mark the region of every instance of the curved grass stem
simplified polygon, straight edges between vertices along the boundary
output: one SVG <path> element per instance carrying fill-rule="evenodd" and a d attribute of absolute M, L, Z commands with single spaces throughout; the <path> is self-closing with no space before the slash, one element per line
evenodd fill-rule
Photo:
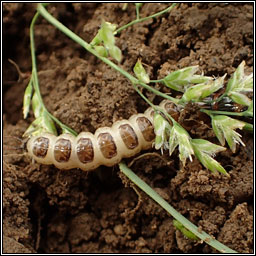
<path fill-rule="evenodd" d="M 166 201 L 156 192 L 148 185 L 142 180 L 130 169 L 123 163 L 120 163 L 119 166 L 120 170 L 135 184 L 149 196 L 155 201 L 171 215 L 177 220 L 183 224 L 183 226 L 189 230 L 203 241 L 205 242 L 214 248 L 223 253 L 237 253 L 237 252 L 224 245 L 205 232 L 203 231 L 199 231 L 198 227 L 192 223 L 178 212 Z"/>
<path fill-rule="evenodd" d="M 180 100 L 170 96 L 164 93 L 163 93 L 156 89 L 140 81 L 138 81 L 138 84 L 148 90 L 152 92 L 157 95 L 169 100 L 176 104 L 179 104 Z"/>
<path fill-rule="evenodd" d="M 95 51 L 91 45 L 83 40 L 83 39 L 66 27 L 56 19 L 50 14 L 47 11 L 42 5 L 43 4 L 38 4 L 37 9 L 40 14 L 49 22 L 57 28 L 74 41 L 76 42 L 83 47 L 92 54 L 105 63 L 120 73 L 124 76 L 131 81 L 132 84 L 139 84 L 146 89 L 156 94 L 157 95 L 170 100 L 171 101 L 177 104 L 178 100 L 161 92 L 146 84 L 141 82 L 136 78 L 120 67 L 107 58 L 100 56 L 97 51 Z M 166 9 L 170 10 L 172 6 Z"/>
<path fill-rule="evenodd" d="M 34 34 L 34 27 L 35 23 L 38 18 L 40 14 L 40 13 L 37 12 L 33 18 L 30 27 L 30 46 L 31 50 L 32 66 L 32 73 L 33 85 L 34 89 L 37 94 L 38 98 L 40 102 L 44 106 L 42 98 L 40 93 L 39 86 L 38 78 L 37 73 L 36 59 L 35 52 Z"/>
<path fill-rule="evenodd" d="M 138 20 L 140 17 L 140 11 L 139 13 L 140 6 L 139 5 L 135 3 L 136 7 L 136 19 Z"/>
<path fill-rule="evenodd" d="M 33 87 L 38 98 L 38 100 L 40 104 L 44 110 L 47 115 L 59 125 L 62 129 L 66 129 L 67 130 L 72 134 L 76 136 L 77 134 L 76 132 L 67 126 L 62 123 L 56 118 L 51 114 L 49 113 L 44 104 L 43 101 L 40 91 L 39 86 L 39 82 L 37 73 L 37 69 L 35 51 L 34 32 L 34 27 L 35 23 L 38 18 L 40 14 L 38 11 L 33 18 L 30 27 L 30 45 L 31 49 L 32 67 L 32 73 Z"/>
<path fill-rule="evenodd" d="M 121 32 L 123 30 L 137 23 L 142 22 L 149 19 L 154 18 L 167 12 L 171 10 L 175 7 L 176 3 L 173 3 L 172 5 L 165 9 L 159 12 L 149 16 L 142 18 L 136 19 L 125 25 L 121 27 L 115 31 L 116 34 Z"/>

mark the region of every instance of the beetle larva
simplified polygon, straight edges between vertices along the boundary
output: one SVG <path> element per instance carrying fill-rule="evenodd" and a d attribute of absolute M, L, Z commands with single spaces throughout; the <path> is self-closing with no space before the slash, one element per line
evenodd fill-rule
<path fill-rule="evenodd" d="M 70 134 L 64 134 L 57 136 L 47 133 L 42 134 L 38 136 L 32 137 L 27 141 L 27 148 L 29 155 L 39 163 L 46 164 L 46 165 L 53 164 L 60 169 L 66 169 L 79 168 L 85 171 L 93 170 L 94 169 L 101 165 L 112 166 L 120 162 L 122 158 L 125 158 L 133 156 L 143 150 L 151 148 L 155 137 L 153 123 L 154 110 L 150 107 L 142 114 L 137 114 L 132 116 L 127 120 L 116 121 L 111 127 L 103 127 L 96 130 L 95 134 L 88 132 L 82 132 L 76 137 Z M 175 105 L 169 101 L 164 100 L 158 105 L 170 114 L 177 113 L 174 107 Z"/>

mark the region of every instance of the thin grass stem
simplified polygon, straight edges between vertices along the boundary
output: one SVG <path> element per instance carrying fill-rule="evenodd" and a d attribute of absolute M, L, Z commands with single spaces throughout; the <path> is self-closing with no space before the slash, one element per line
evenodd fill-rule
<path fill-rule="evenodd" d="M 43 101 L 40 91 L 39 86 L 39 82 L 37 73 L 37 69 L 35 51 L 34 32 L 34 26 L 40 14 L 38 11 L 33 18 L 30 27 L 30 45 L 31 49 L 32 67 L 32 73 L 33 87 L 38 98 L 39 102 L 46 113 L 49 116 L 62 128 L 66 129 L 67 130 L 76 137 L 77 133 L 73 130 L 67 126 L 62 123 L 56 118 L 51 114 L 49 113 L 44 104 Z"/>
<path fill-rule="evenodd" d="M 173 3 L 172 5 L 165 9 L 159 12 L 149 16 L 143 18 L 137 19 L 136 19 L 125 25 L 121 27 L 115 31 L 116 34 L 121 32 L 123 30 L 137 23 L 142 22 L 149 19 L 154 18 L 167 12 L 171 10 L 175 7 L 176 3 Z"/>
<path fill-rule="evenodd" d="M 224 111 L 208 110 L 204 109 L 200 109 L 200 111 L 205 113 L 209 115 L 216 114 L 226 115 L 235 116 L 244 116 L 246 115 L 242 112 L 234 112 Z"/>
<path fill-rule="evenodd" d="M 37 9 L 40 14 L 49 22 L 61 31 L 70 38 L 76 42 L 105 63 L 120 73 L 128 79 L 134 84 L 139 84 L 145 88 L 146 89 L 156 94 L 157 95 L 170 100 L 171 101 L 177 104 L 178 100 L 159 91 L 146 84 L 141 82 L 123 69 L 118 66 L 110 60 L 107 58 L 101 56 L 95 51 L 91 45 L 86 42 L 80 37 L 66 27 L 56 19 L 50 14 L 47 11 L 41 4 L 38 4 Z"/>
<path fill-rule="evenodd" d="M 119 165 L 121 172 L 125 174 L 128 178 L 142 190 L 155 201 L 171 215 L 177 220 L 183 224 L 183 226 L 189 230 L 203 241 L 205 242 L 214 248 L 223 253 L 237 253 L 237 252 L 224 245 L 205 232 L 203 231 L 199 231 L 198 227 L 192 223 L 178 212 L 166 201 L 156 192 L 148 185 L 142 180 L 130 169 L 123 163 L 121 162 Z"/>

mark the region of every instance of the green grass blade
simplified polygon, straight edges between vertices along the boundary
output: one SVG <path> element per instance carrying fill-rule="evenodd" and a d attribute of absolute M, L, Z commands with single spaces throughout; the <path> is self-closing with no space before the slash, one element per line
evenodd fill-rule
<path fill-rule="evenodd" d="M 178 212 L 166 201 L 148 185 L 142 180 L 130 169 L 123 163 L 120 163 L 119 166 L 121 171 L 135 184 L 149 196 L 154 200 L 163 208 L 177 220 L 182 223 L 182 225 L 202 240 L 208 244 L 212 247 L 223 253 L 237 253 L 237 252 L 224 245 L 215 239 L 214 239 L 204 231 L 198 231 L 198 227 L 192 223 Z"/>

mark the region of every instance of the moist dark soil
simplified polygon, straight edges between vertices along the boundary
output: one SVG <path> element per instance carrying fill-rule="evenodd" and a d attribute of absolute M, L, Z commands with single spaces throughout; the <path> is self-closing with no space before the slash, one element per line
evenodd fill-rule
<path fill-rule="evenodd" d="M 3 248 L 5 253 L 186 253 L 212 253 L 216 251 L 206 244 L 194 241 L 187 238 L 173 226 L 171 217 L 145 194 L 133 185 L 120 173 L 118 166 L 110 167 L 102 166 L 95 171 L 87 172 L 76 169 L 67 171 L 59 170 L 51 165 L 47 166 L 34 163 L 24 150 L 19 140 L 34 119 L 32 111 L 27 119 L 23 120 L 22 111 L 23 95 L 31 74 L 31 62 L 29 32 L 30 23 L 35 13 L 36 5 L 28 3 L 3 3 L 3 136 L 4 140 L 3 173 Z M 120 67 L 131 73 L 138 58 L 141 59 L 152 79 L 160 79 L 171 71 L 192 65 L 199 65 L 204 74 L 217 77 L 227 73 L 227 80 L 242 61 L 246 61 L 246 72 L 252 72 L 253 58 L 253 4 L 243 3 L 203 3 L 193 4 L 178 4 L 170 13 L 134 25 L 122 31 L 117 37 L 116 42 L 124 54 Z M 245 132 L 240 132 L 246 146 L 238 146 L 234 154 L 228 148 L 225 152 L 217 154 L 216 158 L 230 174 L 230 178 L 220 174 L 216 175 L 207 170 L 196 160 L 189 162 L 183 167 L 179 160 L 177 150 L 170 158 L 166 152 L 162 155 L 154 150 L 148 151 L 155 154 L 143 155 L 130 168 L 182 214 L 199 227 L 229 247 L 241 253 L 253 253 L 253 135 Z M 111 126 L 116 120 L 127 119 L 133 114 L 145 111 L 147 105 L 134 90 L 128 80 L 99 60 L 59 31 L 41 17 L 35 25 L 35 36 L 37 64 L 41 93 L 45 104 L 50 113 L 77 132 L 86 131 L 94 132 L 98 127 Z M 89 43 L 97 32 L 103 20 L 122 26 L 136 18 L 135 6 L 130 2 L 124 11 L 122 3 L 60 3 L 47 6 L 50 13 Z M 208 120 L 203 118 L 194 106 L 188 106 L 180 118 L 181 123 L 193 137 L 207 139 L 217 143 Z M 141 17 L 145 17 L 167 8 L 168 4 L 147 3 L 141 7 Z M 154 103 L 159 103 L 161 99 L 150 93 L 143 91 Z M 21 71 L 21 75 L 9 60 L 15 61 Z M 171 92 L 160 85 L 156 85 L 162 91 Z M 128 158 L 127 163 L 133 160 Z"/>

